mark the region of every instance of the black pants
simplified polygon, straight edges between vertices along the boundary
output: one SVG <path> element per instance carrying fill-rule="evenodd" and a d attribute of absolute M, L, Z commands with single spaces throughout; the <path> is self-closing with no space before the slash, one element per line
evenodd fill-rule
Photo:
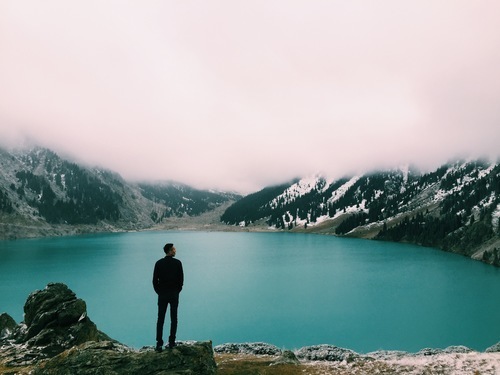
<path fill-rule="evenodd" d="M 178 313 L 179 293 L 177 291 L 158 295 L 158 314 L 156 332 L 156 336 L 157 346 L 163 346 L 163 330 L 165 317 L 168 305 L 170 304 L 170 318 L 171 322 L 170 329 L 169 344 L 175 343 L 177 327 L 178 319 Z"/>

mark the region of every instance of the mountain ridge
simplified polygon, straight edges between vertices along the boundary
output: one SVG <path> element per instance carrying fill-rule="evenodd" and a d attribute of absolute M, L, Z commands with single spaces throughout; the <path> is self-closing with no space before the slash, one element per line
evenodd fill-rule
<path fill-rule="evenodd" d="M 296 232 L 316 233 L 413 243 L 453 252 L 499 266 L 500 241 L 499 237 L 500 199 L 500 166 L 498 161 L 479 160 L 459 160 L 448 163 L 431 172 L 423 173 L 411 167 L 372 172 L 335 179 L 329 179 L 320 175 L 295 180 L 274 188 L 275 196 L 268 196 L 272 188 L 267 188 L 243 198 L 227 209 L 220 219 L 227 224 L 247 227 L 267 225 L 271 228 Z"/>
<path fill-rule="evenodd" d="M 194 217 L 213 210 L 222 205 L 240 198 L 238 194 L 199 190 L 180 183 L 170 181 L 148 182 L 127 182 L 118 174 L 105 169 L 83 166 L 61 157 L 52 151 L 41 147 L 35 147 L 30 149 L 10 150 L 0 149 L 0 239 L 7 239 L 98 232 L 142 230 L 151 228 L 167 221 L 171 218 Z"/>

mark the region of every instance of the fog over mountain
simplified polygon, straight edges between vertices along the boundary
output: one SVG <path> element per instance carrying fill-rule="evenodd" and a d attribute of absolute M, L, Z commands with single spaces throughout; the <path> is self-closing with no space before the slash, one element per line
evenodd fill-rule
<path fill-rule="evenodd" d="M 410 163 L 430 171 L 456 157 L 498 156 L 500 79 L 498 74 L 500 35 L 500 2 L 431 1 L 403 2 L 393 0 L 373 1 L 264 1 L 238 2 L 223 0 L 212 2 L 85 2 L 8 0 L 0 2 L 0 142 L 7 146 L 35 143 L 86 165 L 103 167 L 117 172 L 128 180 L 174 180 L 202 189 L 214 188 L 247 193 L 300 176 L 318 173 L 339 178 L 344 175 Z"/>
<path fill-rule="evenodd" d="M 209 213 L 208 221 L 212 222 L 212 213 L 242 197 L 231 193 L 199 190 L 180 183 L 169 181 L 150 183 L 136 183 L 127 181 L 115 172 L 98 168 L 90 168 L 62 158 L 51 150 L 38 147 L 10 152 L 0 148 L 0 239 L 9 239 L 94 232 L 105 232 L 148 229 L 161 225 L 166 230 L 172 221 L 177 228 L 185 228 L 190 225 L 189 218 L 196 218 L 197 225 L 202 225 L 204 219 L 203 214 Z"/>

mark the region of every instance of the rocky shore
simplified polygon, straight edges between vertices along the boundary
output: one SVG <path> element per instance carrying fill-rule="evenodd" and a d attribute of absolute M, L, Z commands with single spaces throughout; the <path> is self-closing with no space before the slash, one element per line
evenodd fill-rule
<path fill-rule="evenodd" d="M 182 342 L 175 348 L 158 353 L 150 346 L 137 350 L 117 342 L 99 330 L 87 315 L 86 303 L 77 297 L 66 285 L 59 283 L 50 283 L 45 289 L 31 293 L 24 306 L 24 322 L 18 324 L 5 313 L 0 315 L 0 374 L 47 374 L 51 375 L 100 374 L 216 374 L 216 366 L 211 342 Z"/>
<path fill-rule="evenodd" d="M 220 373 L 224 375 L 242 373 L 237 369 L 246 369 L 248 373 L 263 374 L 330 374 L 334 375 L 361 374 L 430 374 L 463 375 L 485 374 L 496 375 L 500 374 L 500 343 L 494 345 L 483 352 L 477 352 L 463 346 L 456 346 L 443 349 L 424 349 L 416 353 L 411 353 L 399 351 L 379 351 L 366 354 L 359 354 L 351 350 L 330 345 L 319 345 L 304 347 L 295 351 L 282 350 L 275 346 L 264 343 L 232 343 L 216 346 L 214 350 Z M 284 367 L 288 367 L 286 371 L 280 372 Z M 290 370 L 290 367 L 296 368 L 297 371 Z"/>
<path fill-rule="evenodd" d="M 51 283 L 45 289 L 32 292 L 24 305 L 24 321 L 18 324 L 6 313 L 0 314 L 0 374 L 140 374 L 207 374 L 350 374 L 500 374 L 500 342 L 483 352 L 477 352 L 462 346 L 439 349 L 424 349 L 417 353 L 393 351 L 382 351 L 365 354 L 359 354 L 351 350 L 329 345 L 320 345 L 305 347 L 294 351 L 281 349 L 267 343 L 231 343 L 212 347 L 212 342 L 179 342 L 175 348 L 158 353 L 151 347 L 135 349 L 118 342 L 99 330 L 87 315 L 86 303 L 75 295 L 65 284 Z"/>

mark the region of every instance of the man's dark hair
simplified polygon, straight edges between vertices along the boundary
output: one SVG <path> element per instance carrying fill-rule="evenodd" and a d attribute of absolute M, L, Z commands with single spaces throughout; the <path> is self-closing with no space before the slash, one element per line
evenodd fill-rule
<path fill-rule="evenodd" d="M 174 245 L 172 244 L 174 243 L 168 243 L 164 246 L 163 250 L 164 249 L 165 254 L 168 254 Z"/>

